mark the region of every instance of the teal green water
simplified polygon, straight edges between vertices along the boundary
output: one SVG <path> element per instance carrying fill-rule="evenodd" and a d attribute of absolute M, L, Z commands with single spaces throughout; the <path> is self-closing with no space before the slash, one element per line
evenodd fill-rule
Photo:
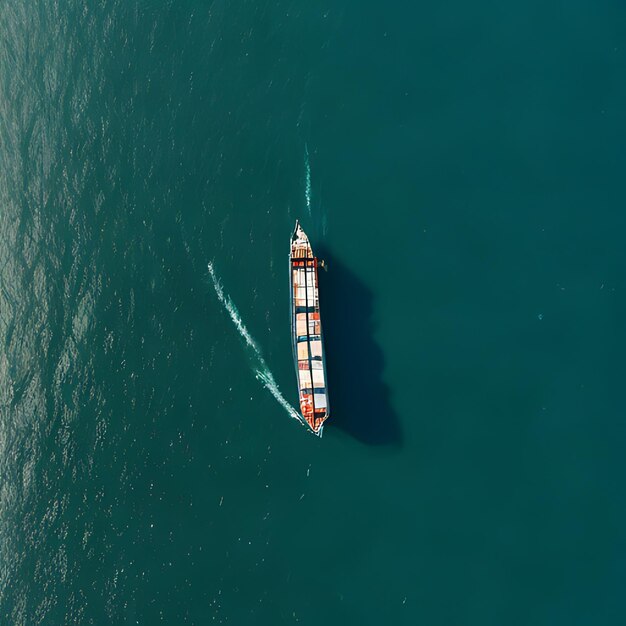
<path fill-rule="evenodd" d="M 0 625 L 211 624 L 566 626 L 623 624 L 626 617 L 623 584 L 626 568 L 624 427 L 625 277 L 626 9 L 619 1 L 416 3 L 190 0 L 12 0 L 0 10 Z M 333 414 L 320 441 L 288 415 L 297 400 L 289 334 L 287 245 L 298 217 L 329 264 L 321 289 Z"/>

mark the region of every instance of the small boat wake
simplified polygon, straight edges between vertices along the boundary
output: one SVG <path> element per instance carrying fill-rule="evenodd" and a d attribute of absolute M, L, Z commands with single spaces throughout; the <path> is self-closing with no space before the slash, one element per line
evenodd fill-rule
<path fill-rule="evenodd" d="M 236 307 L 230 297 L 224 291 L 220 281 L 216 273 L 212 262 L 209 262 L 208 268 L 216 294 L 219 300 L 224 307 L 240 335 L 244 340 L 246 345 L 249 350 L 256 378 L 261 381 L 263 385 L 292 418 L 297 420 L 305 427 L 306 423 L 302 417 L 283 395 L 278 386 L 271 371 L 262 355 L 261 351 L 257 344 L 245 326 Z"/>

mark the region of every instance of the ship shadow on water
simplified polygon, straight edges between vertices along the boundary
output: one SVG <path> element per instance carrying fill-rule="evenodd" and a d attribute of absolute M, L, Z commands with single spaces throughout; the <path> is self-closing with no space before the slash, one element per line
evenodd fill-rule
<path fill-rule="evenodd" d="M 389 401 L 389 390 L 382 378 L 384 366 L 384 354 L 373 338 L 373 293 L 357 276 L 327 250 L 318 245 L 316 251 L 319 257 L 327 262 L 328 271 L 319 271 L 321 309 L 329 384 L 330 416 L 326 429 L 338 428 L 364 444 L 398 446 L 402 443 L 402 434 L 399 420 Z"/>

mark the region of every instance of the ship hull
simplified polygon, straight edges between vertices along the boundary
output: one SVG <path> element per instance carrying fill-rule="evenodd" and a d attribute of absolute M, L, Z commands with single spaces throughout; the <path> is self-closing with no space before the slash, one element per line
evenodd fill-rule
<path fill-rule="evenodd" d="M 291 242 L 290 257 L 290 297 L 292 345 L 298 385 L 300 408 L 302 416 L 309 427 L 315 434 L 321 435 L 324 423 L 330 415 L 325 353 L 319 303 L 318 272 L 319 263 L 313 252 L 308 238 L 297 222 Z"/>

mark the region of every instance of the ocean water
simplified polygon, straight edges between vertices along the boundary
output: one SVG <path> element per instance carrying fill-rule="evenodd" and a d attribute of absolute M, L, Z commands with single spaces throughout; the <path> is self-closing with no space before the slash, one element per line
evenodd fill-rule
<path fill-rule="evenodd" d="M 0 4 L 0 625 L 223 624 L 544 626 L 624 624 L 626 560 L 624 353 L 626 349 L 626 186 L 626 6 L 616 1 L 382 3 L 369 0 L 240 0 L 12 0 Z M 298 218 L 329 265 L 320 285 L 333 415 L 320 440 L 307 433 L 292 413 L 297 402 L 289 333 L 287 254 L 289 237 Z"/>

